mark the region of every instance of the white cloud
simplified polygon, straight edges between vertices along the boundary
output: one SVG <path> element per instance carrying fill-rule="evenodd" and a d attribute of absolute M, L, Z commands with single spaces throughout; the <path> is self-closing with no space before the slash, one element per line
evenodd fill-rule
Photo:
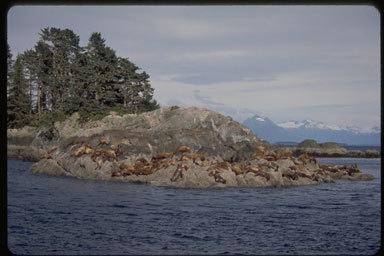
<path fill-rule="evenodd" d="M 315 120 L 339 124 L 344 122 L 356 126 L 379 124 L 380 117 L 380 15 L 373 7 L 365 6 L 143 6 L 84 7 L 58 6 L 42 7 L 21 6 L 11 9 L 8 18 L 8 41 L 14 54 L 31 48 L 37 40 L 40 29 L 46 26 L 54 26 L 71 29 L 80 36 L 83 46 L 92 32 L 101 32 L 108 45 L 115 49 L 118 55 L 129 59 L 151 75 L 151 83 L 155 90 L 155 99 L 163 104 L 181 102 L 187 106 L 198 106 L 212 108 L 238 116 L 242 113 L 260 113 L 275 120 L 311 118 Z M 196 89 L 199 93 L 196 99 Z"/>
<path fill-rule="evenodd" d="M 208 61 L 206 60 L 215 61 L 221 61 L 224 59 L 231 58 L 244 57 L 248 57 L 250 56 L 248 52 L 244 50 L 214 50 L 212 51 L 206 51 L 186 52 L 173 54 L 167 57 L 166 56 L 166 60 L 171 61 Z"/>

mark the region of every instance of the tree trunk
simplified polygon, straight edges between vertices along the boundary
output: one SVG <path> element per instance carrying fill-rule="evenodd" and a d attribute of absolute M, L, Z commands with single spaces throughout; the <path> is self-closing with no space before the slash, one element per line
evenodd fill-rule
<path fill-rule="evenodd" d="M 38 120 L 40 120 L 41 106 L 40 102 L 41 104 L 40 96 L 41 92 L 40 91 L 40 87 L 38 87 L 37 90 L 37 106 L 38 116 Z"/>

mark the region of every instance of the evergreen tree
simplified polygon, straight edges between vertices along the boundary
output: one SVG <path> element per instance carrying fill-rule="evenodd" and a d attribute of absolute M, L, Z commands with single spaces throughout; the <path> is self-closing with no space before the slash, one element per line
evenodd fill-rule
<path fill-rule="evenodd" d="M 153 89 L 150 85 L 149 80 L 149 76 L 146 72 L 138 73 L 139 68 L 135 64 L 131 62 L 126 58 L 119 58 L 118 73 L 118 81 L 120 93 L 120 98 L 121 96 L 123 100 L 122 104 L 126 107 L 130 107 L 137 112 L 141 108 L 148 110 L 146 111 L 155 109 L 159 107 L 157 103 L 152 99 L 153 95 Z"/>
<path fill-rule="evenodd" d="M 75 85 L 74 81 L 73 72 L 74 63 L 80 50 L 79 43 L 80 39 L 72 30 L 66 29 L 62 30 L 58 28 L 46 28 L 41 31 L 41 40 L 48 45 L 50 50 L 52 53 L 52 60 L 51 79 L 49 88 L 50 98 L 52 109 L 57 109 L 58 105 L 62 105 L 67 97 L 69 97 L 74 90 Z"/>
<path fill-rule="evenodd" d="M 47 44 L 42 41 L 38 41 L 35 46 L 36 60 L 36 66 L 37 96 L 36 105 L 37 112 L 40 118 L 41 113 L 48 111 L 48 103 L 47 98 L 51 81 L 53 79 L 52 74 L 52 53 L 50 49 L 48 44 Z M 53 98 L 55 97 L 50 97 Z"/>
<path fill-rule="evenodd" d="M 35 93 L 37 89 L 37 69 L 36 60 L 37 58 L 36 53 L 34 50 L 30 49 L 31 50 L 26 50 L 22 55 L 23 64 L 25 71 L 25 78 L 27 82 L 28 86 L 28 90 L 29 98 L 31 106 L 30 110 L 30 114 L 33 114 L 33 106 L 36 101 L 36 97 Z"/>
<path fill-rule="evenodd" d="M 116 79 L 117 58 L 115 52 L 109 47 L 105 45 L 105 39 L 102 38 L 100 33 L 93 33 L 89 39 L 89 42 L 87 48 L 88 69 L 87 74 L 92 73 L 92 76 L 89 76 L 89 81 L 87 89 L 91 95 L 93 99 L 100 103 L 106 104 L 110 106 L 114 105 L 114 103 L 117 97 L 115 89 Z"/>
<path fill-rule="evenodd" d="M 22 63 L 22 59 L 20 55 L 18 55 L 13 66 L 13 71 L 10 75 L 10 79 L 11 83 L 7 105 L 7 122 L 9 127 L 18 128 L 28 124 L 29 122 L 30 105 L 28 93 L 27 94 L 28 88 L 24 75 L 24 68 Z"/>
<path fill-rule="evenodd" d="M 12 53 L 11 53 L 9 44 L 7 44 L 7 100 L 9 96 L 9 92 L 11 85 L 11 75 L 13 71 L 13 64 Z"/>
<path fill-rule="evenodd" d="M 77 111 L 82 115 L 102 117 L 111 110 L 127 113 L 147 111 L 160 107 L 153 98 L 153 90 L 149 81 L 149 75 L 145 72 L 139 72 L 140 68 L 126 58 L 118 58 L 114 50 L 107 46 L 100 33 L 91 33 L 87 47 L 79 47 L 79 38 L 73 31 L 66 29 L 52 28 L 41 29 L 40 39 L 33 48 L 18 55 L 16 61 L 13 62 L 9 44 L 7 50 L 7 64 L 8 68 L 7 79 L 8 122 L 10 127 L 19 127 L 31 121 L 33 125 L 49 125 L 59 118 Z"/>

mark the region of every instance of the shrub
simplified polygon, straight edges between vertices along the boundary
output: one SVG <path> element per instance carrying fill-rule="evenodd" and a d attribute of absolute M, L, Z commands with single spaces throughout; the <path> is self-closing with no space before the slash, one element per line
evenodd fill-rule
<path fill-rule="evenodd" d="M 316 148 L 320 147 L 316 140 L 308 139 L 306 140 L 305 140 L 298 144 L 298 147 L 307 148 Z"/>
<path fill-rule="evenodd" d="M 342 148 L 338 143 L 334 142 L 323 142 L 325 143 L 321 143 L 318 145 L 322 148 L 328 149 L 333 148 Z"/>

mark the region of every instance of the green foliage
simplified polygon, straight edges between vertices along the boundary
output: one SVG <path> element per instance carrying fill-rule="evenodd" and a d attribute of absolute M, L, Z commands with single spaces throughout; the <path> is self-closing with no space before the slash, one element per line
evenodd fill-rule
<path fill-rule="evenodd" d="M 305 140 L 298 144 L 298 147 L 307 148 L 318 148 L 319 146 L 319 145 L 316 140 L 306 139 L 308 140 Z"/>
<path fill-rule="evenodd" d="M 7 77 L 8 127 L 20 127 L 27 124 L 34 126 L 50 127 L 56 121 L 63 120 L 75 112 L 79 113 L 82 121 L 96 120 L 108 115 L 111 110 L 119 114 L 140 113 L 153 110 L 159 108 L 159 104 L 153 99 L 153 90 L 149 81 L 150 76 L 145 72 L 139 72 L 140 68 L 126 58 L 117 57 L 115 51 L 106 45 L 100 33 L 91 33 L 87 47 L 79 47 L 80 38 L 71 30 L 51 27 L 42 29 L 40 34 L 40 39 L 32 49 L 26 51 L 18 57 L 18 62 L 13 63 L 12 56 L 8 45 L 7 63 L 9 72 Z"/>
<path fill-rule="evenodd" d="M 334 142 L 323 142 L 325 143 L 320 143 L 319 145 L 320 147 L 325 149 L 338 148 L 342 148 L 338 143 Z"/>
<path fill-rule="evenodd" d="M 15 62 L 13 67 L 13 71 L 9 75 L 10 79 L 8 83 L 7 116 L 7 123 L 8 127 L 14 128 L 18 128 L 26 125 L 29 123 L 29 119 L 30 105 L 29 98 L 26 92 L 27 85 L 26 80 L 24 76 L 24 69 L 20 54 L 18 55 Z"/>
<path fill-rule="evenodd" d="M 53 112 L 47 112 L 41 113 L 40 118 L 36 115 L 33 116 L 29 123 L 30 126 L 38 127 L 40 128 L 44 127 L 45 128 L 49 128 L 53 127 L 54 123 L 58 121 L 61 122 L 67 119 L 67 115 L 60 111 L 57 111 Z"/>

